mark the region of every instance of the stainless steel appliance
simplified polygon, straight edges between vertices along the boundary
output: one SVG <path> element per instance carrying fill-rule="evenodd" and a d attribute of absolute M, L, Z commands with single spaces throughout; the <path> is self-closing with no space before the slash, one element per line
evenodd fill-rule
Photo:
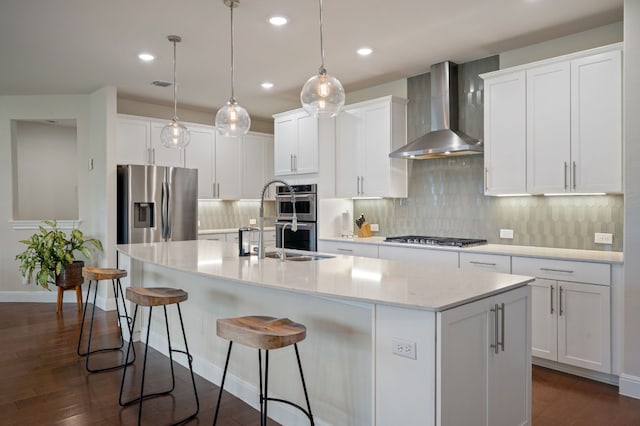
<path fill-rule="evenodd" d="M 291 185 L 294 194 L 295 204 L 295 210 L 298 221 L 312 222 L 316 222 L 317 218 L 317 184 L 308 184 L 306 185 Z M 281 220 L 292 218 L 293 210 L 291 192 L 287 186 L 276 186 L 276 216 Z"/>
<path fill-rule="evenodd" d="M 283 234 L 284 236 L 284 248 L 298 249 L 301 250 L 316 251 L 317 245 L 317 184 L 307 184 L 305 185 L 291 185 L 290 189 L 286 186 L 280 186 L 276 187 L 276 214 L 277 218 L 276 227 L 276 246 L 280 248 L 283 247 Z M 291 223 L 294 208 L 292 200 L 292 190 L 295 203 L 295 211 L 297 219 L 297 231 L 292 231 L 291 227 L 286 225 Z"/>
<path fill-rule="evenodd" d="M 410 235 L 408 236 L 387 237 L 384 242 L 415 244 L 435 246 L 466 247 L 488 244 L 486 239 L 478 239 L 458 238 L 446 237 L 418 236 Z"/>
<path fill-rule="evenodd" d="M 193 169 L 147 165 L 117 165 L 117 244 L 166 241 L 197 240 L 197 169 Z"/>

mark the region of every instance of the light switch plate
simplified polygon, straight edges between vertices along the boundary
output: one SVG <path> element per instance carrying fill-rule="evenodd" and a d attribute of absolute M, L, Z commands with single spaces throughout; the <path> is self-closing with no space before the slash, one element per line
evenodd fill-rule
<path fill-rule="evenodd" d="M 371 231 L 374 232 L 379 232 L 379 224 L 371 224 L 370 227 Z"/>
<path fill-rule="evenodd" d="M 500 229 L 500 238 L 503 239 L 513 239 L 514 237 L 514 233 L 512 229 Z"/>
<path fill-rule="evenodd" d="M 612 244 L 613 240 L 613 235 L 609 233 L 595 233 L 594 238 L 594 243 L 599 244 Z"/>

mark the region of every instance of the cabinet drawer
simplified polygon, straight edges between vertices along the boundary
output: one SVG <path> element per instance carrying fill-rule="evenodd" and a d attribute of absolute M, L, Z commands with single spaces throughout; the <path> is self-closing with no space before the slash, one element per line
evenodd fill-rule
<path fill-rule="evenodd" d="M 226 241 L 226 237 L 224 233 L 212 233 L 208 234 L 199 234 L 197 238 L 199 239 L 206 240 L 212 240 L 224 242 Z"/>
<path fill-rule="evenodd" d="M 494 272 L 511 273 L 511 256 L 488 254 L 468 253 L 460 252 L 460 268 L 467 269 L 473 268 L 476 269 Z"/>
<path fill-rule="evenodd" d="M 458 251 L 448 250 L 442 250 L 426 248 L 410 247 L 401 247 L 381 245 L 379 248 L 379 257 L 385 259 L 418 263 L 425 265 L 429 265 L 458 268 L 459 264 L 459 260 Z"/>
<path fill-rule="evenodd" d="M 378 247 L 376 244 L 341 242 L 334 241 L 318 240 L 318 251 L 323 252 L 338 254 L 357 256 L 374 258 L 378 258 Z"/>
<path fill-rule="evenodd" d="M 538 278 L 587 283 L 610 286 L 611 280 L 610 264 L 607 264 L 546 259 L 514 257 L 512 259 L 512 273 L 514 274 L 534 276 Z"/>

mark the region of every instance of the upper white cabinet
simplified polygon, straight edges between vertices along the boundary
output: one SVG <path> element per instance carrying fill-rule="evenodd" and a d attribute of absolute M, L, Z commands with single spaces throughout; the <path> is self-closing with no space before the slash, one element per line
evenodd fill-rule
<path fill-rule="evenodd" d="M 482 75 L 485 80 L 485 194 L 492 195 L 525 193 L 536 194 L 591 193 L 622 193 L 622 46 L 618 44 Z"/>
<path fill-rule="evenodd" d="M 264 184 L 273 177 L 273 136 L 271 135 L 251 132 L 243 137 L 243 190 L 242 188 L 243 198 L 249 198 L 256 199 L 260 198 Z M 274 186 L 270 186 L 269 188 L 270 192 Z M 273 194 L 269 193 L 267 194 L 268 198 Z"/>
<path fill-rule="evenodd" d="M 407 161 L 403 159 L 390 159 L 388 154 L 406 143 L 406 100 L 390 96 L 346 106 L 336 118 L 336 196 L 345 198 L 352 197 L 407 197 Z"/>
<path fill-rule="evenodd" d="M 185 163 L 186 167 L 198 169 L 198 198 L 203 199 L 213 199 L 216 192 L 215 148 L 216 134 L 215 128 L 211 126 L 195 126 L 189 125 L 189 129 L 191 136 L 191 140 L 187 148 Z"/>
<path fill-rule="evenodd" d="M 320 198 L 335 198 L 335 118 L 316 118 L 309 116 L 302 108 L 274 115 L 274 175 L 292 184 L 317 184 L 317 193 Z"/>
<path fill-rule="evenodd" d="M 276 116 L 274 124 L 274 167 L 276 176 L 318 172 L 318 146 L 319 140 L 318 119 L 310 116 L 302 110 L 296 110 L 289 113 L 284 113 Z"/>
<path fill-rule="evenodd" d="M 486 195 L 521 194 L 526 193 L 526 134 L 526 84 L 525 73 L 522 71 L 485 79 L 484 121 L 485 149 L 484 157 L 485 175 L 485 191 Z"/>
<path fill-rule="evenodd" d="M 142 117 L 123 115 L 118 116 L 116 159 L 117 164 L 148 164 L 164 166 L 176 166 L 180 167 L 184 165 L 184 150 L 168 148 L 162 145 L 160 137 L 161 129 L 169 122 Z"/>
<path fill-rule="evenodd" d="M 243 144 L 243 138 L 237 137 L 227 137 L 216 134 L 215 155 L 216 198 L 227 199 L 238 199 L 243 198 L 242 186 L 243 162 L 242 152 Z"/>

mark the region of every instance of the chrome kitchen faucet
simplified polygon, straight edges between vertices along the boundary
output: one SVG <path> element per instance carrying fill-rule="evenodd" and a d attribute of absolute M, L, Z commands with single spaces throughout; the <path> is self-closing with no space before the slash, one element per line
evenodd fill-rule
<path fill-rule="evenodd" d="M 293 212 L 291 219 L 291 230 L 296 233 L 297 229 L 297 220 L 295 202 L 295 193 L 288 183 L 279 179 L 274 179 L 267 182 L 264 186 L 262 190 L 259 214 L 259 236 L 258 255 L 259 259 L 265 259 L 263 234 L 264 232 L 264 219 L 270 219 L 277 222 L 278 216 L 270 217 L 264 217 L 264 200 L 266 191 L 271 184 L 280 183 L 288 187 L 291 197 Z M 284 237 L 282 240 L 282 259 L 284 259 Z"/>

